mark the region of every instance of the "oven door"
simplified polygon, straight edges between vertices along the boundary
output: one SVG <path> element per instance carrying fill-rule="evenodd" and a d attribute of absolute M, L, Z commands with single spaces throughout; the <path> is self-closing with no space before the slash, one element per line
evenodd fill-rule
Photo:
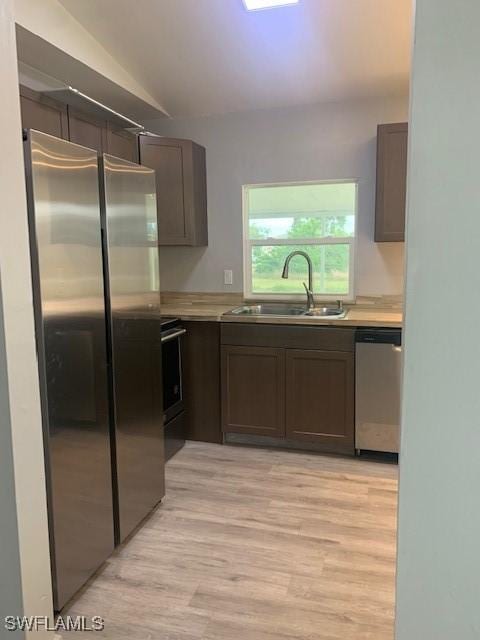
<path fill-rule="evenodd" d="M 162 349 L 162 365 L 163 389 L 164 424 L 166 424 L 182 411 L 184 410 L 184 403 L 182 373 L 182 359 L 181 338 L 187 331 L 181 327 L 176 327 L 161 333 Z"/>

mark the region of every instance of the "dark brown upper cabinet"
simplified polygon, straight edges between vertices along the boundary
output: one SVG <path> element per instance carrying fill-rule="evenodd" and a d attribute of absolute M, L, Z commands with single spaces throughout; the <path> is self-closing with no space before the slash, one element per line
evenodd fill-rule
<path fill-rule="evenodd" d="M 376 185 L 375 236 L 375 242 L 397 242 L 404 241 L 405 233 L 406 190 L 407 174 L 407 153 L 408 123 L 403 123 L 379 125 L 377 131 L 377 162 Z"/>
<path fill-rule="evenodd" d="M 70 140 L 72 142 L 95 150 L 100 153 L 107 152 L 107 121 L 97 119 L 90 115 L 69 106 L 68 109 Z"/>
<path fill-rule="evenodd" d="M 121 129 L 110 123 L 108 123 L 107 130 L 107 150 L 109 154 L 133 162 L 138 162 L 138 149 L 137 136 L 125 130 Z"/>
<path fill-rule="evenodd" d="M 68 140 L 69 136 L 67 106 L 62 103 L 43 95 L 24 86 L 20 86 L 20 100 L 22 123 L 22 128 L 37 130 L 62 139 Z"/>
<path fill-rule="evenodd" d="M 160 245 L 206 246 L 208 242 L 206 181 L 206 168 L 205 149 L 192 141 L 188 140 L 139 135 L 140 163 L 156 171 L 158 231 Z"/>
<path fill-rule="evenodd" d="M 99 119 L 91 115 L 70 107 L 69 106 L 68 111 L 69 118 L 70 140 L 71 141 L 96 150 L 100 153 L 107 153 L 120 158 L 133 162 L 138 162 L 138 149 L 137 136 L 104 119 Z"/>
<path fill-rule="evenodd" d="M 92 115 L 65 104 L 21 85 L 20 90 L 20 98 L 22 121 L 22 127 L 34 129 L 96 150 L 100 153 L 104 152 L 134 162 L 138 162 L 138 147 L 137 136 L 119 127 L 106 119 L 99 119 Z"/>

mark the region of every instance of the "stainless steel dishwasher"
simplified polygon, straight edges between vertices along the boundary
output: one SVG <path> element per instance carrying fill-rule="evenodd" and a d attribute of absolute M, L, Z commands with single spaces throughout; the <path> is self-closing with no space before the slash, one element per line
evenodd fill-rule
<path fill-rule="evenodd" d="M 401 388 L 401 364 L 402 360 L 401 329 L 382 329 L 358 329 L 356 333 L 356 388 L 355 447 L 358 453 L 362 450 L 399 453 L 400 404 Z"/>

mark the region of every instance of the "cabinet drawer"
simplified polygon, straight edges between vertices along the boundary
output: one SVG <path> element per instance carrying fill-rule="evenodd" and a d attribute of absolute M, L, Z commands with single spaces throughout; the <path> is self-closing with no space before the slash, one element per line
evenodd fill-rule
<path fill-rule="evenodd" d="M 221 328 L 221 343 L 225 345 L 252 346 L 279 348 L 304 349 L 312 349 L 354 352 L 354 329 L 325 326 L 312 326 L 300 325 L 294 326 L 259 324 L 222 323 Z"/>

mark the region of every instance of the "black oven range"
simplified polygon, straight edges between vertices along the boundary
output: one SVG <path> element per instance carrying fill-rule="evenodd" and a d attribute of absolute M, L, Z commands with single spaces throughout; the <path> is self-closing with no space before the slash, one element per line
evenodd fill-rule
<path fill-rule="evenodd" d="M 165 442 L 165 459 L 168 460 L 183 447 L 185 440 L 185 403 L 182 370 L 182 344 L 186 331 L 178 318 L 162 319 L 161 326 L 163 395 Z"/>

